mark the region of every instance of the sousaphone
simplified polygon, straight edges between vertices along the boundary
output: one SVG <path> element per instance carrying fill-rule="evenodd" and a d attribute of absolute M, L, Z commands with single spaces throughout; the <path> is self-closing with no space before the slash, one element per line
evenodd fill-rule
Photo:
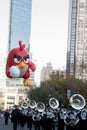
<path fill-rule="evenodd" d="M 42 102 L 38 102 L 36 108 L 37 111 L 39 112 L 43 112 L 45 109 L 45 104 Z"/>
<path fill-rule="evenodd" d="M 36 102 L 35 100 L 29 100 L 29 107 L 33 109 L 36 108 L 37 103 Z"/>
<path fill-rule="evenodd" d="M 76 94 L 72 95 L 69 101 L 72 108 L 76 109 L 77 110 L 81 110 L 83 107 L 84 109 L 84 107 L 86 104 L 85 100 L 83 96 L 79 94 Z"/>
<path fill-rule="evenodd" d="M 57 109 L 59 107 L 59 103 L 57 99 L 55 98 L 50 98 L 49 100 L 49 104 L 52 109 Z"/>
<path fill-rule="evenodd" d="M 72 95 L 69 101 L 70 104 L 74 111 L 75 110 L 76 110 L 78 114 L 80 112 L 80 110 L 84 108 L 86 104 L 85 100 L 83 96 L 79 94 L 76 94 Z M 79 121 L 80 120 L 78 115 L 74 118 L 72 119 L 70 119 L 70 114 L 72 114 L 72 112 L 70 109 L 66 114 L 64 118 L 64 121 L 66 125 L 75 126 Z M 73 114 L 74 114 L 74 113 L 73 112 Z"/>

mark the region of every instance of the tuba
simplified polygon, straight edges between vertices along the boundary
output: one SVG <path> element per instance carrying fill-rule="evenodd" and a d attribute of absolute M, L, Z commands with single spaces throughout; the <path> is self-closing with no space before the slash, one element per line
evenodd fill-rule
<path fill-rule="evenodd" d="M 79 121 L 79 117 L 77 115 L 76 117 L 72 119 L 70 118 L 70 114 L 73 112 L 70 111 L 68 111 L 64 117 L 64 123 L 67 125 L 71 126 L 75 126 Z M 74 114 L 75 113 L 73 113 L 73 114 Z"/>
<path fill-rule="evenodd" d="M 45 104 L 42 102 L 38 102 L 36 105 L 36 112 L 33 114 L 32 119 L 35 121 L 40 121 L 42 118 L 42 114 L 43 116 L 42 112 L 43 113 L 45 109 Z"/>
<path fill-rule="evenodd" d="M 26 98 L 25 101 L 23 101 L 19 106 L 21 110 L 23 107 L 23 109 L 27 109 L 29 106 L 29 98 Z"/>
<path fill-rule="evenodd" d="M 51 98 L 49 99 L 49 105 L 51 109 L 47 108 L 47 110 L 46 110 L 46 118 L 51 119 L 55 117 L 54 112 L 53 110 L 56 110 L 59 107 L 59 103 L 58 100 L 56 98 Z M 52 109 L 54 109 L 52 110 Z"/>
<path fill-rule="evenodd" d="M 72 110 L 76 110 L 77 115 L 74 117 L 76 118 L 70 119 L 70 114 L 74 113 L 73 114 L 75 113 L 71 111 L 71 110 L 67 112 L 64 118 L 64 121 L 66 125 L 75 126 L 79 121 L 78 113 L 79 113 L 81 109 L 83 109 L 86 103 L 85 104 L 85 100 L 83 96 L 79 94 L 75 94 L 71 96 L 69 102 L 72 108 L 75 108 Z"/>
<path fill-rule="evenodd" d="M 77 110 L 80 110 L 85 107 L 86 103 L 84 97 L 82 95 L 78 94 L 73 94 L 75 95 L 72 95 L 69 101 L 71 106 L 73 106 L 71 107 Z"/>
<path fill-rule="evenodd" d="M 36 108 L 36 104 L 37 105 L 35 100 L 29 100 L 29 107 L 33 109 Z"/>
<path fill-rule="evenodd" d="M 21 108 L 26 109 L 29 107 L 28 103 L 24 101 L 24 102 L 21 103 Z"/>
<path fill-rule="evenodd" d="M 36 110 L 39 112 L 43 112 L 45 109 L 45 104 L 42 102 L 38 102 L 36 106 Z"/>
<path fill-rule="evenodd" d="M 50 98 L 49 100 L 49 104 L 52 109 L 57 109 L 59 107 L 59 103 L 57 99 L 55 98 Z"/>
<path fill-rule="evenodd" d="M 40 121 L 42 117 L 40 113 L 34 113 L 32 117 L 33 121 Z"/>

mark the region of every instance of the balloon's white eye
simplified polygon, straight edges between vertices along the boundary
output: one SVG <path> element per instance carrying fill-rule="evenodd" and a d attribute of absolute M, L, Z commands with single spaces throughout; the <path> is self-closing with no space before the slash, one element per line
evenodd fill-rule
<path fill-rule="evenodd" d="M 19 63 L 21 60 L 22 59 L 21 56 L 17 55 L 14 55 L 14 61 L 15 63 Z"/>
<path fill-rule="evenodd" d="M 22 59 L 14 58 L 14 62 L 17 63 L 19 63 L 21 60 Z"/>
<path fill-rule="evenodd" d="M 29 58 L 27 58 L 23 60 L 25 61 L 23 62 L 28 63 L 29 62 Z"/>
<path fill-rule="evenodd" d="M 24 62 L 27 63 L 29 62 L 29 55 L 25 55 L 27 56 L 24 56 Z"/>

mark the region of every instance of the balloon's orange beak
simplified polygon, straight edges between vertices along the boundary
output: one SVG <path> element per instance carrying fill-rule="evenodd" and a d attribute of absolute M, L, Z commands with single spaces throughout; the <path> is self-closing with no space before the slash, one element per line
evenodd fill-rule
<path fill-rule="evenodd" d="M 23 61 L 19 63 L 18 68 L 22 69 L 23 68 L 25 67 L 25 63 Z"/>

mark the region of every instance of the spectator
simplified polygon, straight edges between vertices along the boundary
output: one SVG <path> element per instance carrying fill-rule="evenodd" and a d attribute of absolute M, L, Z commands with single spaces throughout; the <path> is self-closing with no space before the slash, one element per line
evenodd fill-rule
<path fill-rule="evenodd" d="M 9 116 L 9 112 L 7 108 L 4 114 L 5 120 L 5 125 L 9 124 L 8 123 Z"/>

